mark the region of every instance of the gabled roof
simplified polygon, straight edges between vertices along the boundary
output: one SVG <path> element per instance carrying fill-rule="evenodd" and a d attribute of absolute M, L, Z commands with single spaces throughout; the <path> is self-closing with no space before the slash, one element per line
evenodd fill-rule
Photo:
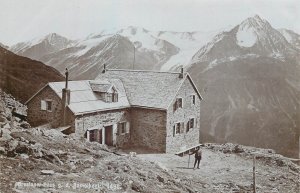
<path fill-rule="evenodd" d="M 183 78 L 179 78 L 179 72 L 166 72 L 144 71 L 122 70 L 106 70 L 106 72 L 98 76 L 97 80 L 69 81 L 68 84 L 68 88 L 70 91 L 70 103 L 68 106 L 72 112 L 76 115 L 107 110 L 133 107 L 152 108 L 162 110 L 168 109 L 171 103 L 176 96 L 179 90 L 186 79 L 189 80 L 196 92 L 200 100 L 203 100 L 200 94 L 188 73 L 184 73 Z M 55 92 L 60 99 L 62 99 L 62 90 L 65 86 L 65 82 L 51 82 L 41 89 L 26 102 L 26 104 L 32 100 L 35 96 L 48 86 Z M 114 90 L 118 92 L 118 102 L 107 103 L 101 99 L 99 92 L 110 92 Z"/>
<path fill-rule="evenodd" d="M 189 79 L 196 92 L 201 101 L 202 99 L 200 94 L 188 73 L 184 73 L 184 78 L 179 78 L 180 73 L 176 72 L 160 72 L 150 71 L 130 70 L 106 69 L 105 73 L 98 76 L 99 79 L 106 78 L 117 78 L 121 80 L 123 84 L 126 91 L 127 96 L 131 106 L 152 108 L 163 109 L 168 109 L 169 105 L 175 97 L 179 89 L 187 78 Z"/>
<path fill-rule="evenodd" d="M 100 92 L 104 93 L 108 92 L 112 92 L 114 88 L 113 84 L 112 84 L 107 80 L 98 81 L 94 80 L 89 82 L 90 86 L 94 92 Z"/>
<path fill-rule="evenodd" d="M 130 105 L 126 95 L 124 87 L 120 79 L 115 79 L 105 80 L 107 79 L 101 81 L 107 81 L 110 83 L 111 87 L 115 87 L 118 91 L 118 102 L 113 102 L 109 103 L 102 100 L 100 96 L 95 92 L 91 89 L 90 83 L 95 81 L 88 80 L 80 81 L 69 81 L 70 97 L 70 103 L 68 106 L 75 115 L 100 111 L 130 107 Z M 63 82 L 53 82 L 48 85 L 57 93 L 60 98 L 62 98 L 62 90 L 66 84 Z"/>
<path fill-rule="evenodd" d="M 72 81 L 68 81 L 68 88 L 70 91 L 70 103 L 68 106 L 71 111 L 76 115 L 107 110 L 125 108 L 130 107 L 130 105 L 126 95 L 124 87 L 120 79 L 111 79 L 103 81 L 108 81 L 111 87 L 115 87 L 118 92 L 118 102 L 114 102 L 108 103 L 103 101 L 97 93 L 93 91 L 90 85 L 90 82 L 94 82 L 94 80 Z M 65 86 L 65 82 L 50 82 L 26 102 L 27 104 L 31 100 L 40 92 L 48 86 L 55 92 L 60 99 L 62 99 L 62 90 Z"/>

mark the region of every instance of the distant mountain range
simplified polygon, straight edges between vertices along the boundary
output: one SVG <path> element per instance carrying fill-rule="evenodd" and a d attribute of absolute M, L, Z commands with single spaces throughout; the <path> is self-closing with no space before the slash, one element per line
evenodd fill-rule
<path fill-rule="evenodd" d="M 193 55 L 210 39 L 218 32 L 188 32 L 150 31 L 143 28 L 131 26 L 127 28 L 118 30 L 103 31 L 97 34 L 91 34 L 87 37 L 80 40 L 70 40 L 57 34 L 50 34 L 45 37 L 39 38 L 26 42 L 19 43 L 11 47 L 10 50 L 17 54 L 39 60 L 46 64 L 54 67 L 62 73 L 68 66 L 71 78 L 76 79 L 80 79 L 95 78 L 102 70 L 104 64 L 111 68 L 127 68 L 155 70 L 167 70 L 174 69 L 179 66 L 188 65 Z M 134 59 L 134 52 L 135 54 L 135 62 Z"/>
<path fill-rule="evenodd" d="M 178 70 L 182 65 L 191 74 L 204 98 L 201 111 L 201 141 L 233 142 L 248 145 L 273 148 L 286 155 L 295 156 L 299 145 L 300 115 L 300 35 L 288 29 L 274 29 L 269 22 L 257 16 L 248 18 L 232 28 L 218 31 L 208 32 L 195 31 L 190 32 L 151 31 L 138 27 L 130 27 L 117 30 L 103 31 L 79 40 L 70 40 L 57 34 L 53 34 L 27 42 L 18 43 L 9 49 L 17 54 L 39 60 L 63 73 L 67 66 L 70 70 L 71 79 L 95 79 L 102 70 L 103 64 L 107 64 L 108 68 L 128 68 L 152 70 Z"/>

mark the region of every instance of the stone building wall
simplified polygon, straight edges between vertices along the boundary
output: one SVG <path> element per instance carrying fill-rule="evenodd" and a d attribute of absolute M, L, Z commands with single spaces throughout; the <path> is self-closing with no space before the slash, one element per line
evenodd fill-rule
<path fill-rule="evenodd" d="M 166 149 L 166 153 L 174 153 L 189 147 L 199 144 L 200 134 L 200 99 L 197 94 L 188 78 L 187 77 L 177 94 L 175 98 L 170 105 L 168 109 L 167 120 L 167 126 Z M 184 126 L 183 130 L 180 134 L 176 134 L 173 137 L 173 125 L 178 122 L 183 122 Z M 183 101 L 183 108 L 180 108 L 175 111 L 173 105 L 178 97 L 181 97 Z M 195 127 L 187 132 L 186 130 L 187 124 L 190 118 L 195 118 L 195 124 L 194 122 Z M 191 94 L 196 96 L 195 105 L 192 104 Z"/>
<path fill-rule="evenodd" d="M 32 126 L 36 126 L 48 123 L 53 127 L 57 127 L 61 125 L 62 117 L 62 107 L 61 100 L 52 89 L 48 86 L 47 86 L 30 101 L 29 101 L 27 105 L 28 107 L 27 115 L 28 121 Z M 41 110 L 41 100 L 51 100 L 52 102 L 52 111 L 45 110 Z"/>
<path fill-rule="evenodd" d="M 129 110 L 125 109 L 121 109 L 119 110 L 114 110 L 99 112 L 81 115 L 77 115 L 75 119 L 75 131 L 76 135 L 84 137 L 86 137 L 88 128 L 89 129 L 103 129 L 104 127 L 112 125 L 113 127 L 113 141 L 114 145 L 120 147 L 124 147 L 128 145 L 130 138 L 130 134 L 132 131 L 130 121 L 130 117 Z M 118 123 L 120 123 L 121 122 L 128 122 L 129 124 L 129 133 L 127 133 L 119 135 L 118 132 Z"/>
<path fill-rule="evenodd" d="M 131 136 L 131 142 L 132 146 L 138 147 L 142 147 L 154 150 L 160 152 L 166 152 L 166 111 L 146 109 L 140 108 L 131 108 L 131 116 L 132 124 L 131 131 L 132 129 Z"/>

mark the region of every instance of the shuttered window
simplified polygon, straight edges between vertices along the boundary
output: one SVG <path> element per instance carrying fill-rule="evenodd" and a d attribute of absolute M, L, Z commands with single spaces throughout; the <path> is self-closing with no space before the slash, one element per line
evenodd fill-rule
<path fill-rule="evenodd" d="M 122 122 L 118 124 L 118 133 L 119 135 L 123 134 L 130 133 L 130 123 L 128 122 Z"/>
<path fill-rule="evenodd" d="M 97 137 L 97 131 L 99 130 L 90 130 L 89 133 L 89 139 L 91 142 L 96 141 Z"/>
<path fill-rule="evenodd" d="M 186 132 L 189 132 L 191 130 L 189 129 L 193 129 L 195 126 L 195 119 L 194 118 L 190 118 L 188 122 L 187 121 Z"/>
<path fill-rule="evenodd" d="M 112 102 L 118 102 L 118 93 L 113 93 L 112 96 Z"/>
<path fill-rule="evenodd" d="M 190 122 L 190 128 L 194 128 L 195 124 L 195 119 L 193 118 L 191 118 L 189 122 Z"/>
<path fill-rule="evenodd" d="M 182 98 L 176 98 L 175 103 L 173 105 L 173 110 L 176 111 L 178 109 L 183 107 L 183 102 Z"/>
<path fill-rule="evenodd" d="M 47 112 L 48 111 L 52 111 L 52 101 L 46 101 Z"/>
<path fill-rule="evenodd" d="M 177 122 L 179 123 L 175 123 L 175 125 L 173 127 L 173 136 L 178 135 L 176 134 L 184 133 L 184 122 Z"/>
<path fill-rule="evenodd" d="M 41 100 L 41 110 L 47 111 L 45 110 L 49 111 L 52 111 L 52 101 L 50 100 Z"/>
<path fill-rule="evenodd" d="M 188 121 L 186 127 L 186 132 L 189 132 L 190 128 L 190 121 Z"/>

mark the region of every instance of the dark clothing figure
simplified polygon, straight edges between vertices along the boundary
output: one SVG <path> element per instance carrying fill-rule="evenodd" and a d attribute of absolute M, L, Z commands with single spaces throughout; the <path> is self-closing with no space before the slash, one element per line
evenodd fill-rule
<path fill-rule="evenodd" d="M 195 156 L 194 169 L 196 166 L 197 163 L 197 167 L 199 170 L 199 165 L 202 158 L 202 152 L 200 148 L 198 149 L 197 149 L 189 155 L 195 154 Z"/>

